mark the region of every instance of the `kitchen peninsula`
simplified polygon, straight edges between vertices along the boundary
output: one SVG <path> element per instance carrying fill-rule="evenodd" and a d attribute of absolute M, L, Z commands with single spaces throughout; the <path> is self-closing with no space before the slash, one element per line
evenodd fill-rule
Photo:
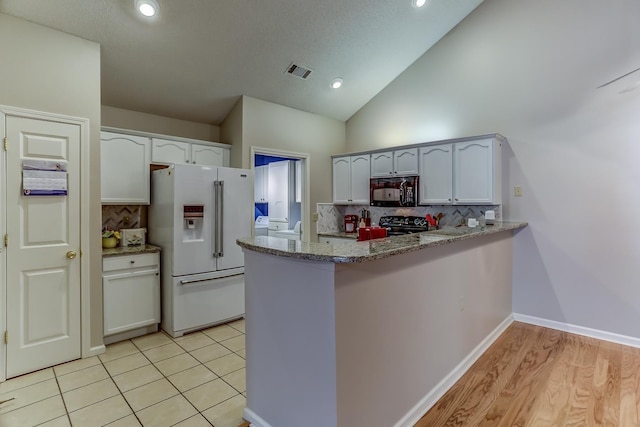
<path fill-rule="evenodd" d="M 257 427 L 329 427 L 366 426 L 370 427 L 411 426 L 456 381 L 511 322 L 511 307 L 513 234 L 528 224 L 503 222 L 480 229 L 459 228 L 366 241 L 330 244 L 302 242 L 263 236 L 237 240 L 245 253 L 247 379 L 247 405 L 244 416 Z"/>

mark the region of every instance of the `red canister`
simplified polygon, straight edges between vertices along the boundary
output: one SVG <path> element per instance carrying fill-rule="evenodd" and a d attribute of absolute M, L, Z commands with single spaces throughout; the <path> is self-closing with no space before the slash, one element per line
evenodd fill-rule
<path fill-rule="evenodd" d="M 357 226 L 358 222 L 358 216 L 356 215 L 345 215 L 344 220 L 344 229 L 346 233 L 355 233 L 356 231 Z"/>

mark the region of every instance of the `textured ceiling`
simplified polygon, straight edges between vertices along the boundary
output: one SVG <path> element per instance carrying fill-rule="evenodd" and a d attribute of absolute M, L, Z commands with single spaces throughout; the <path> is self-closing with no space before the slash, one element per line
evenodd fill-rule
<path fill-rule="evenodd" d="M 102 104 L 111 106 L 202 123 L 220 124 L 242 94 L 344 121 L 350 117 L 480 4 L 483 0 L 432 0 L 427 7 L 416 9 L 406 0 L 160 0 L 160 14 L 152 19 L 145 19 L 134 12 L 134 0 L 0 0 L 0 13 L 8 14 L 96 42 L 101 44 Z M 306 81 L 283 73 L 292 61 L 314 71 Z M 344 86 L 338 91 L 328 88 L 334 77 L 344 78 Z"/>

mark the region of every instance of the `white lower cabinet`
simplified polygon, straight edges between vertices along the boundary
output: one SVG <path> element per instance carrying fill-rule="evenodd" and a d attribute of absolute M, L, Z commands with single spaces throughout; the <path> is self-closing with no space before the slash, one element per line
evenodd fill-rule
<path fill-rule="evenodd" d="M 148 254 L 126 255 L 103 258 L 103 277 L 104 337 L 142 328 L 160 323 L 160 286 L 159 253 L 152 253 Z"/>

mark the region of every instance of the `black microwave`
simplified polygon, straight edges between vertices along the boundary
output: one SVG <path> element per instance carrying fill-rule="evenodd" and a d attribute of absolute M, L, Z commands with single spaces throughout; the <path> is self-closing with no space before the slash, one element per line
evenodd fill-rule
<path fill-rule="evenodd" d="M 370 178 L 370 205 L 382 207 L 413 207 L 417 206 L 418 194 L 418 176 L 406 176 L 402 177 L 396 177 L 374 178 Z"/>

